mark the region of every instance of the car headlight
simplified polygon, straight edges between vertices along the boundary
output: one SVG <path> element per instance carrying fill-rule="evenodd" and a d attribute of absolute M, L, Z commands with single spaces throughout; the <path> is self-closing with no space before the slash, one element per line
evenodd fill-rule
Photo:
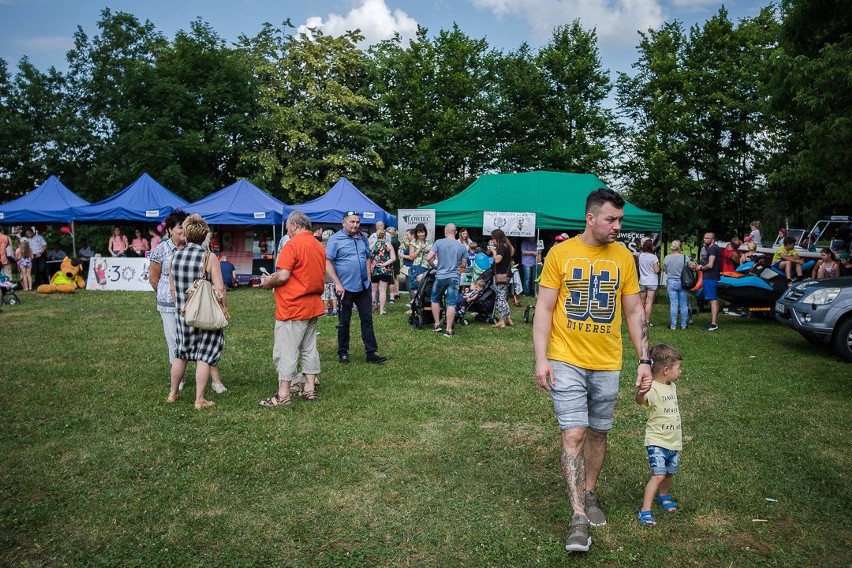
<path fill-rule="evenodd" d="M 817 305 L 825 305 L 830 303 L 836 299 L 842 289 L 838 287 L 827 287 L 818 289 L 806 295 L 801 301 L 803 303 Z"/>

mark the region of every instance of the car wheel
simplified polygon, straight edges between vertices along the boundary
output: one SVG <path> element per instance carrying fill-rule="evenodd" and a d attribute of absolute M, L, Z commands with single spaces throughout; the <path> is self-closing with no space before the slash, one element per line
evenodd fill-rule
<path fill-rule="evenodd" d="M 833 338 L 833 346 L 840 358 L 847 362 L 852 362 L 852 317 L 847 317 L 835 330 Z"/>

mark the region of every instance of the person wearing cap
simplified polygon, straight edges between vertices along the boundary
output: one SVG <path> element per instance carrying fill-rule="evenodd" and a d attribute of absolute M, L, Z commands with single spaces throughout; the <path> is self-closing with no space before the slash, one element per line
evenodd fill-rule
<path fill-rule="evenodd" d="M 372 294 L 370 276 L 370 262 L 372 255 L 368 239 L 361 234 L 359 212 L 348 211 L 343 214 L 342 228 L 329 239 L 326 249 L 326 272 L 335 284 L 335 291 L 339 299 L 338 321 L 338 355 L 340 363 L 346 364 L 350 363 L 349 349 L 350 343 L 350 325 L 353 306 L 358 310 L 361 328 L 361 334 L 365 349 L 367 362 L 379 364 L 385 362 L 387 358 L 379 354 L 372 319 Z"/>

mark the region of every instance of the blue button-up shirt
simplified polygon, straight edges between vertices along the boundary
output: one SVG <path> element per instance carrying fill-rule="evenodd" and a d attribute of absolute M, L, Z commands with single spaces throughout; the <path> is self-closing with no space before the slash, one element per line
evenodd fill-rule
<path fill-rule="evenodd" d="M 367 239 L 360 234 L 353 238 L 345 231 L 341 229 L 329 238 L 326 248 L 326 257 L 333 262 L 334 268 L 345 290 L 352 292 L 359 292 L 370 287 L 370 277 L 367 270 L 366 259 L 372 256 Z"/>

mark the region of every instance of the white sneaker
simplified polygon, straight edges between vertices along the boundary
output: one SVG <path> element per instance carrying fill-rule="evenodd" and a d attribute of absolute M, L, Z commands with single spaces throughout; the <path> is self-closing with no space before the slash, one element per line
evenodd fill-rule
<path fill-rule="evenodd" d="M 179 384 L 178 389 L 180 393 L 184 388 L 184 380 L 182 380 Z"/>
<path fill-rule="evenodd" d="M 213 383 L 212 386 L 213 391 L 218 394 L 221 394 L 227 391 L 227 389 L 224 385 L 223 383 Z"/>

